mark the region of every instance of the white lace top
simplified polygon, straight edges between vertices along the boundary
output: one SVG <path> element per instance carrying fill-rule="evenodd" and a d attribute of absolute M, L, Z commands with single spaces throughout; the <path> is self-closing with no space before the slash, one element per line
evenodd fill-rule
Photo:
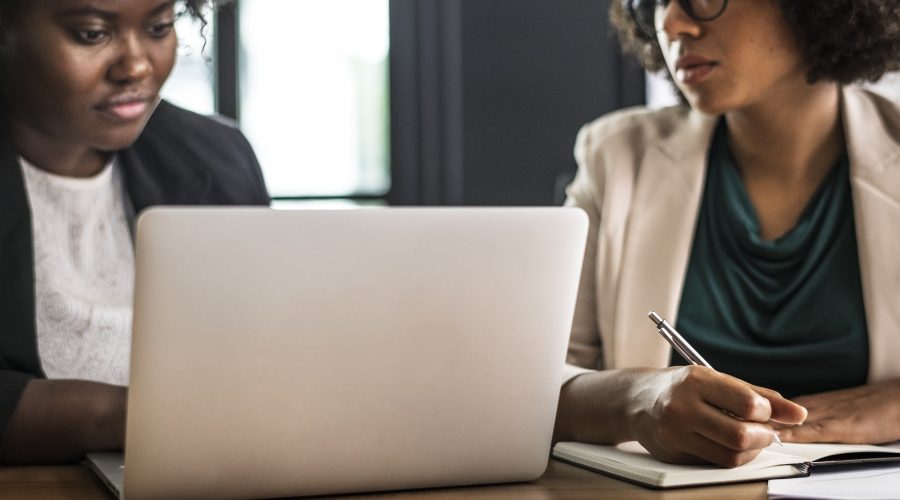
<path fill-rule="evenodd" d="M 133 246 L 125 209 L 127 199 L 118 168 L 111 162 L 96 176 L 89 178 L 75 178 L 53 175 L 20 159 L 32 215 L 35 276 L 36 332 L 40 358 L 46 377 L 53 379 L 81 379 L 121 385 L 128 385 L 134 270 Z"/>

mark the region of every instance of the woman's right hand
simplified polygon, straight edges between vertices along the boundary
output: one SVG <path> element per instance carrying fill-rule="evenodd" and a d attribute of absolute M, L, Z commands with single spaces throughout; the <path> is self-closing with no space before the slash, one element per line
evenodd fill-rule
<path fill-rule="evenodd" d="M 726 467 L 734 467 L 749 462 L 773 441 L 775 432 L 769 424 L 770 420 L 789 425 L 803 423 L 807 410 L 773 391 L 755 386 L 705 367 L 687 366 L 660 370 L 632 369 L 601 371 L 578 376 L 563 387 L 554 439 L 612 444 L 632 440 L 638 441 L 659 460 L 672 463 L 711 463 Z"/>
<path fill-rule="evenodd" d="M 806 409 L 784 398 L 777 392 L 751 385 L 741 380 L 705 367 L 686 366 L 663 370 L 646 378 L 642 387 L 635 387 L 634 398 L 625 406 L 631 435 L 658 459 L 672 463 L 701 463 L 708 462 L 725 467 L 734 467 L 749 462 L 774 441 L 775 432 L 769 424 L 770 420 L 785 424 L 800 424 L 806 419 Z"/>

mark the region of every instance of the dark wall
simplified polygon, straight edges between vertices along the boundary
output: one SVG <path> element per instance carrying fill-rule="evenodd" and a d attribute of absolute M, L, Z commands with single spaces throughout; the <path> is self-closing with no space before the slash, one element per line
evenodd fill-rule
<path fill-rule="evenodd" d="M 606 19 L 609 0 L 392 0 L 392 134 L 394 182 L 389 200 L 395 204 L 462 205 L 553 205 L 558 177 L 575 172 L 572 148 L 579 126 L 611 110 L 644 102 L 643 73 L 637 65 L 623 58 Z"/>

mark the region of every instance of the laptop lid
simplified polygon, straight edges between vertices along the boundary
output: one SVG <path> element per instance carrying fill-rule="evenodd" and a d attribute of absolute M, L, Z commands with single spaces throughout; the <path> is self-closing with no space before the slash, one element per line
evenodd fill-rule
<path fill-rule="evenodd" d="M 124 490 L 127 498 L 255 498 L 342 493 L 528 480 L 541 476 L 546 466 L 587 231 L 587 218 L 581 210 L 564 208 L 484 209 L 382 209 L 322 211 L 282 211 L 254 208 L 157 208 L 143 213 L 137 227 L 135 304 L 130 395 L 128 405 Z"/>

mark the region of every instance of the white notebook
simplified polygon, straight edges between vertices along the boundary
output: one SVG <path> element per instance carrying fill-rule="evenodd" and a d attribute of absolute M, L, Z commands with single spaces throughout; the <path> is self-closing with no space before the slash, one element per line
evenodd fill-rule
<path fill-rule="evenodd" d="M 738 467 L 728 469 L 710 465 L 677 465 L 664 463 L 654 458 L 638 442 L 629 442 L 614 446 L 607 446 L 570 442 L 556 444 L 553 450 L 554 458 L 622 479 L 655 488 L 664 488 L 729 483 L 810 475 L 810 469 L 818 466 L 844 464 L 892 461 L 900 461 L 900 450 L 869 445 L 819 444 L 805 444 L 785 443 L 783 447 L 776 444 L 762 451 L 753 461 Z"/>

